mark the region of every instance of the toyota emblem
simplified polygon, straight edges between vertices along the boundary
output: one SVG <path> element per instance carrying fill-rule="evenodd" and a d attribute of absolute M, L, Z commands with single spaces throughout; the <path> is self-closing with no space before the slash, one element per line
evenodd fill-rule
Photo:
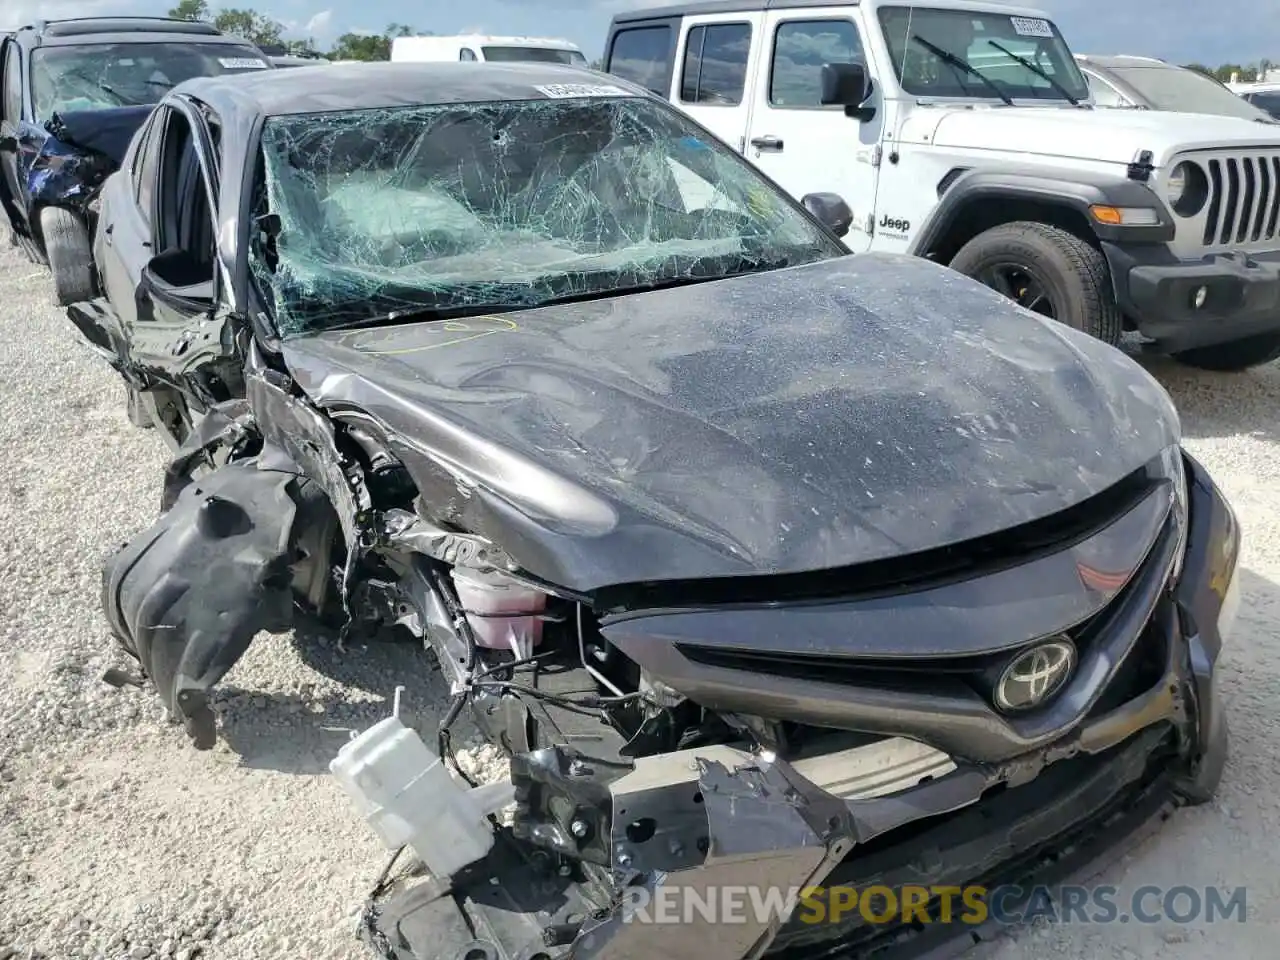
<path fill-rule="evenodd" d="M 994 692 L 995 705 L 1004 712 L 1014 713 L 1029 710 L 1044 704 L 1060 690 L 1072 675 L 1076 662 L 1076 649 L 1069 640 L 1063 638 L 1040 644 L 1018 655 L 1006 668 L 1001 675 Z"/>

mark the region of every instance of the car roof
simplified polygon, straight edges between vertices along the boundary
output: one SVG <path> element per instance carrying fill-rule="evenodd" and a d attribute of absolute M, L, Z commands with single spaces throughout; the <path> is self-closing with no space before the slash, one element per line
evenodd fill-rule
<path fill-rule="evenodd" d="M 186 94 L 203 101 L 221 113 L 229 110 L 244 115 L 277 116 L 422 105 L 548 99 L 554 94 L 538 88 L 569 84 L 583 84 L 603 89 L 620 89 L 629 95 L 650 98 L 649 93 L 623 79 L 572 66 L 546 63 L 371 62 L 367 63 L 337 63 L 275 71 L 261 71 L 191 79 L 179 85 L 173 93 Z"/>
<path fill-rule="evenodd" d="M 695 0 L 691 2 L 664 6 L 659 5 L 617 13 L 613 18 L 614 25 L 653 19 L 720 13 L 743 13 L 779 9 L 826 7 L 846 7 L 857 4 L 857 0 Z M 919 6 L 942 10 L 957 10 L 1043 17 L 1047 16 L 1039 7 L 1006 5 L 1002 2 L 997 8 L 989 0 L 929 0 Z M 905 0 L 861 0 L 861 5 L 874 7 L 906 5 Z"/>
<path fill-rule="evenodd" d="M 1130 55 L 1105 55 L 1077 54 L 1076 58 L 1078 62 L 1106 69 L 1117 68 L 1144 69 L 1186 69 L 1156 58 Z"/>
<path fill-rule="evenodd" d="M 231 44 L 242 46 L 253 46 L 250 42 L 242 38 L 225 34 L 209 23 L 160 17 L 89 17 L 41 21 L 18 28 L 13 34 L 20 41 L 27 41 L 36 46 L 61 46 L 100 43 L 123 43 L 172 42 L 178 36 L 190 42 Z"/>

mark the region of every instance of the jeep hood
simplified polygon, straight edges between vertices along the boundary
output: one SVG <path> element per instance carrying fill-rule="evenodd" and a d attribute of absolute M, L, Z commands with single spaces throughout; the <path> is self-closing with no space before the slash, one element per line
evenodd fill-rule
<path fill-rule="evenodd" d="M 475 319 L 313 335 L 284 341 L 283 357 L 295 381 L 315 403 L 391 448 L 409 469 L 432 516 L 494 540 L 532 575 L 583 594 L 607 585 L 661 580 L 791 573 L 846 566 L 956 543 L 1059 512 L 1112 485 L 1178 439 L 1177 417 L 1163 388 L 1121 352 L 1025 311 L 974 281 L 917 258 L 868 253 L 744 277 Z"/>
<path fill-rule="evenodd" d="M 1280 148 L 1280 126 L 1236 118 L 1155 111 L 1118 111 L 1047 107 L 983 107 L 972 109 L 914 110 L 900 137 L 903 143 L 931 142 L 934 147 L 1036 155 L 1128 165 L 1144 149 L 1153 152 L 1155 165 L 1163 168 L 1176 153 L 1213 148 Z"/>

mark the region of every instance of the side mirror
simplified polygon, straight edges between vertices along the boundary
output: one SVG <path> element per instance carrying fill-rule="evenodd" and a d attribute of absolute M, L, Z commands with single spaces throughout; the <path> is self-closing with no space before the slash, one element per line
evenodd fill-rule
<path fill-rule="evenodd" d="M 806 194 L 801 201 L 802 205 L 838 237 L 843 237 L 849 233 L 853 223 L 853 214 L 847 203 L 838 194 L 827 192 Z"/>
<path fill-rule="evenodd" d="M 875 114 L 875 108 L 865 106 L 873 91 L 873 85 L 864 65 L 859 63 L 828 63 L 823 65 L 821 73 L 821 104 L 844 106 L 846 115 L 862 121 L 870 120 Z"/>

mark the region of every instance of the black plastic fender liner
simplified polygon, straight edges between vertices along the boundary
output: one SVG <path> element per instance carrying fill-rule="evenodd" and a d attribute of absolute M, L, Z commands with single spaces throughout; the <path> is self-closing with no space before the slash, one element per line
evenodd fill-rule
<path fill-rule="evenodd" d="M 313 482 L 292 471 L 263 468 L 255 459 L 221 467 L 183 489 L 171 509 L 107 561 L 104 571 L 103 606 L 112 629 L 122 646 L 139 661 L 172 716 L 182 719 L 197 749 L 211 749 L 216 739 L 215 724 L 208 693 L 242 656 L 260 630 L 283 630 L 290 624 L 292 611 L 291 572 L 298 532 L 328 504 Z"/>

